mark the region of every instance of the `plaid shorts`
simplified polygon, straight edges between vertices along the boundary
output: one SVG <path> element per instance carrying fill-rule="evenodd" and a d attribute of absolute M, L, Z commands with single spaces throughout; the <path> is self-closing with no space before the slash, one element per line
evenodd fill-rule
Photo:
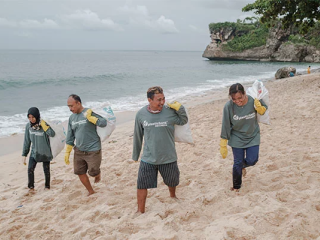
<path fill-rule="evenodd" d="M 140 161 L 139 171 L 138 174 L 137 187 L 138 189 L 142 189 L 157 188 L 157 181 L 158 171 L 159 171 L 162 177 L 165 184 L 170 187 L 175 187 L 179 185 L 179 180 L 180 172 L 177 163 L 177 161 L 171 163 L 165 164 L 155 165 Z"/>

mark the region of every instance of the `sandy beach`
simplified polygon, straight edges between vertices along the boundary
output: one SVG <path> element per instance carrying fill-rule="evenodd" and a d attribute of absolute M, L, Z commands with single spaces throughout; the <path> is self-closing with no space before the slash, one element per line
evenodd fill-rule
<path fill-rule="evenodd" d="M 44 179 L 42 164 L 38 164 L 35 173 L 35 193 L 29 192 L 27 186 L 27 167 L 21 164 L 21 151 L 4 155 L 0 157 L 2 167 L 0 177 L 0 239 L 9 239 L 152 239 L 181 240 L 190 239 L 237 239 L 241 240 L 320 239 L 320 191 L 318 187 L 320 182 L 319 123 L 317 119 L 320 108 L 320 72 L 278 80 L 271 80 L 264 83 L 270 94 L 270 107 L 271 125 L 261 125 L 261 140 L 259 161 L 254 167 L 248 168 L 241 191 L 237 193 L 229 190 L 232 185 L 232 169 L 233 159 L 231 147 L 227 159 L 222 159 L 219 152 L 220 133 L 223 107 L 227 100 L 227 89 L 188 102 L 189 121 L 195 145 L 177 143 L 178 163 L 181 172 L 180 183 L 177 189 L 178 200 L 171 199 L 167 188 L 159 175 L 158 188 L 149 190 L 145 214 L 136 214 L 136 182 L 139 163 L 131 161 L 134 120 L 120 124 L 109 139 L 103 143 L 102 182 L 93 185 L 97 193 L 87 197 L 87 192 L 73 172 L 72 164 L 65 166 L 63 151 L 51 165 L 51 190 L 44 190 Z M 21 144 L 18 140 L 11 143 Z"/>

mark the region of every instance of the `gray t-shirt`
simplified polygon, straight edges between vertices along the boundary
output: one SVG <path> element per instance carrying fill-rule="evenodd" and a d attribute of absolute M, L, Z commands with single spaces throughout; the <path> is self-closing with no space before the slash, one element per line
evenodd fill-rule
<path fill-rule="evenodd" d="M 254 107 L 254 99 L 248 95 L 248 100 L 247 104 L 241 107 L 238 106 L 230 100 L 225 105 L 223 111 L 223 116 L 221 132 L 221 138 L 228 140 L 228 145 L 232 147 L 239 148 L 246 148 L 260 144 L 260 130 L 259 125 L 257 119 L 257 113 Z M 260 99 L 261 104 L 267 108 L 266 104 Z"/>
<path fill-rule="evenodd" d="M 47 162 L 51 161 L 53 157 L 52 155 L 49 136 L 52 137 L 56 136 L 54 131 L 51 127 L 45 132 L 42 128 L 41 126 L 39 130 L 37 130 L 33 129 L 29 123 L 26 124 L 24 139 L 24 142 L 23 147 L 22 156 L 27 156 L 30 150 L 30 146 L 32 142 L 30 157 L 34 158 L 36 162 Z"/>
<path fill-rule="evenodd" d="M 177 161 L 177 154 L 175 149 L 174 134 L 174 125 L 183 125 L 188 122 L 188 118 L 184 107 L 182 105 L 178 111 L 172 109 L 167 106 L 164 106 L 161 112 L 156 114 L 150 113 L 147 109 L 148 106 L 146 106 L 140 109 L 136 115 L 135 121 L 133 145 L 133 150 L 132 159 L 136 161 L 139 159 L 140 152 L 142 147 L 143 138 L 144 136 L 144 140 L 143 153 L 141 157 L 141 161 L 156 165 L 169 163 Z"/>
<path fill-rule="evenodd" d="M 101 149 L 101 142 L 96 130 L 96 126 L 103 127 L 107 126 L 107 120 L 102 117 L 96 113 L 92 112 L 92 116 L 94 116 L 98 118 L 96 125 L 88 121 L 84 114 L 89 109 L 85 107 L 82 112 L 78 114 L 73 114 L 69 117 L 67 137 L 66 144 L 73 146 L 76 139 L 76 146 L 80 151 L 89 152 L 93 151 L 97 151 Z"/>

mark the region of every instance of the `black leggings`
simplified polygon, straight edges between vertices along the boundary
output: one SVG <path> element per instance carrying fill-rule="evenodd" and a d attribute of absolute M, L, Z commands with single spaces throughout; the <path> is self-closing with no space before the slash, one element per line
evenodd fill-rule
<path fill-rule="evenodd" d="M 34 171 L 36 167 L 37 163 L 33 157 L 31 157 L 29 158 L 28 171 L 28 188 L 33 189 L 34 187 Z M 45 177 L 45 188 L 49 188 L 50 190 L 50 162 L 43 162 L 43 169 Z"/>

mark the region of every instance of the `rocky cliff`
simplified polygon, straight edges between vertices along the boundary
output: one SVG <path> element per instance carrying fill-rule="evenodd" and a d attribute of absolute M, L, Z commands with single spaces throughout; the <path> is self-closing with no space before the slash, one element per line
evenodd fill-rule
<path fill-rule="evenodd" d="M 302 62 L 320 62 L 320 50 L 315 48 L 314 46 L 299 45 L 293 44 L 288 41 L 290 34 L 290 30 L 284 30 L 279 26 L 269 30 L 269 32 L 266 43 L 264 46 L 257 47 L 238 52 L 223 50 L 223 45 L 226 44 L 234 38 L 237 33 L 234 28 L 224 28 L 211 32 L 211 43 L 207 47 L 202 56 L 211 60 L 243 60 L 266 61 Z"/>

